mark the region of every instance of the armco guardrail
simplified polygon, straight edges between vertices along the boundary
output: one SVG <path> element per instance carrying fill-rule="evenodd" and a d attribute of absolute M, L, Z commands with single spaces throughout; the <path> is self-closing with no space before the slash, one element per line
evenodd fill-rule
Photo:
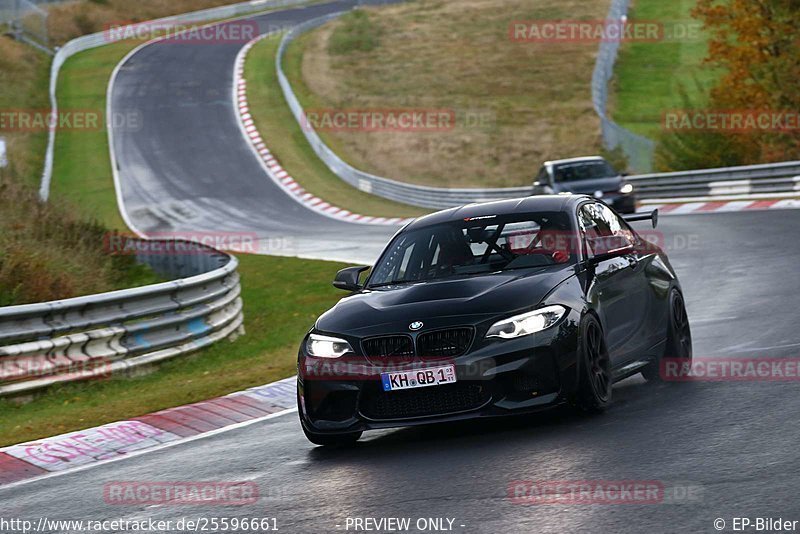
<path fill-rule="evenodd" d="M 592 96 L 593 106 L 600 119 L 604 145 L 610 150 L 620 146 L 627 157 L 631 168 L 639 172 L 651 172 L 653 168 L 655 145 L 653 141 L 643 136 L 636 134 L 613 122 L 607 115 L 608 87 L 614 73 L 614 69 L 621 43 L 619 39 L 610 39 L 601 41 L 592 78 Z M 617 24 L 621 21 L 626 20 L 630 0 L 612 0 L 609 12 L 606 18 L 609 24 Z"/>
<path fill-rule="evenodd" d="M 641 175 L 627 177 L 635 186 L 640 198 L 649 199 L 660 198 L 695 197 L 773 193 L 800 194 L 800 160 L 780 163 L 745 166 Z"/>
<path fill-rule="evenodd" d="M 276 64 L 279 82 L 290 109 L 314 151 L 332 171 L 344 181 L 362 191 L 400 202 L 417 206 L 441 209 L 473 202 L 488 201 L 525 196 L 531 194 L 531 186 L 508 188 L 460 188 L 454 189 L 429 187 L 399 182 L 360 171 L 344 161 L 329 148 L 304 118 L 304 111 L 282 68 L 283 58 L 290 43 L 299 36 L 334 19 L 343 13 L 338 13 L 311 20 L 292 29 L 284 36 L 277 53 Z M 800 193 L 800 161 L 772 164 L 629 176 L 628 180 L 634 183 L 640 198 L 645 199 L 765 193 Z M 627 11 L 627 2 L 616 1 L 610 14 L 618 20 Z M 592 87 L 602 88 L 604 94 L 608 78 L 596 77 Z M 601 105 L 598 111 L 604 118 L 606 98 L 593 95 Z M 606 119 L 604 128 L 619 132 L 621 128 Z M 616 56 L 616 50 L 603 52 L 601 47 L 601 54 Z M 649 140 L 642 137 L 640 141 L 651 148 Z M 614 64 L 608 58 L 603 64 Z"/>
<path fill-rule="evenodd" d="M 155 27 L 173 25 L 177 26 L 242 16 L 269 9 L 304 4 L 310 0 L 256 0 L 248 2 L 238 3 L 159 19 L 152 21 L 137 23 L 136 25 L 151 25 Z M 56 96 L 58 77 L 60 70 L 65 62 L 72 56 L 78 53 L 105 45 L 111 44 L 106 31 L 87 35 L 71 40 L 57 51 L 51 65 L 50 86 L 50 98 L 52 113 L 57 114 L 58 105 Z M 44 168 L 40 188 L 40 198 L 45 201 L 48 199 L 53 169 L 55 139 L 56 134 L 55 129 L 50 129 Z"/>
<path fill-rule="evenodd" d="M 277 54 L 276 65 L 278 79 L 289 107 L 315 153 L 342 180 L 361 191 L 392 200 L 412 205 L 431 208 L 446 208 L 471 202 L 497 200 L 522 196 L 530 194 L 530 187 L 484 189 L 478 188 L 442 188 L 422 186 L 405 183 L 370 174 L 355 168 L 344 161 L 327 146 L 316 132 L 304 119 L 304 111 L 282 68 L 283 59 L 288 45 L 298 36 L 324 24 L 343 14 L 337 13 L 314 19 L 291 29 L 283 38 Z"/>
<path fill-rule="evenodd" d="M 194 351 L 221 339 L 243 332 L 242 300 L 236 259 L 232 256 L 198 244 L 178 241 L 150 241 L 126 238 L 123 249 L 135 248 L 138 261 L 148 264 L 158 273 L 166 277 L 181 277 L 176 280 L 149 286 L 51 302 L 0 308 L 0 396 L 25 394 L 58 383 L 96 378 L 157 362 Z"/>

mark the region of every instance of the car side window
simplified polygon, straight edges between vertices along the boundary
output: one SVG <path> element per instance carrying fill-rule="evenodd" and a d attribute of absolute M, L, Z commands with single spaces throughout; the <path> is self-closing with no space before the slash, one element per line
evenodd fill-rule
<path fill-rule="evenodd" d="M 590 253 L 593 253 L 591 246 L 591 241 L 597 238 L 615 236 L 623 238 L 631 244 L 635 244 L 636 241 L 633 233 L 622 219 L 604 204 L 597 202 L 590 202 L 579 207 L 578 219 L 585 242 Z"/>
<path fill-rule="evenodd" d="M 545 166 L 541 166 L 540 170 L 535 179 L 535 181 L 539 182 L 542 185 L 550 184 L 548 183 L 550 182 L 547 170 Z"/>

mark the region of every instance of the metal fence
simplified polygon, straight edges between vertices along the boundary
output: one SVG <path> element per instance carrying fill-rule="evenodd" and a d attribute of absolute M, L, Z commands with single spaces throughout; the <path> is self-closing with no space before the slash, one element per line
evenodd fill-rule
<path fill-rule="evenodd" d="M 0 0 L 0 25 L 5 26 L 16 38 L 27 42 L 33 45 L 46 50 L 48 44 L 47 11 L 37 4 L 52 2 L 21 0 Z"/>
<path fill-rule="evenodd" d="M 608 149 L 614 149 L 620 146 L 627 157 L 631 168 L 638 172 L 652 172 L 654 158 L 655 144 L 652 140 L 632 132 L 613 122 L 607 115 L 608 87 L 613 75 L 616 61 L 621 43 L 619 39 L 611 39 L 601 42 L 592 78 L 592 96 L 593 106 L 601 121 L 601 128 L 604 145 Z M 626 19 L 630 0 L 613 0 L 606 20 L 613 24 Z"/>
<path fill-rule="evenodd" d="M 176 280 L 155 285 L 51 302 L 0 308 L 0 396 L 25 394 L 54 384 L 97 378 L 155 363 L 197 350 L 214 342 L 243 332 L 242 300 L 236 259 L 232 256 L 198 244 L 178 241 L 153 241 L 125 238 L 119 250 L 129 250 L 136 254 L 137 260 L 150 266 L 161 275 Z"/>

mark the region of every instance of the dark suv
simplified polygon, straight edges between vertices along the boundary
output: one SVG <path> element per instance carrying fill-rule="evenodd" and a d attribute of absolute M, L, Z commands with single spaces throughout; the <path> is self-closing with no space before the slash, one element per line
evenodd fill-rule
<path fill-rule="evenodd" d="M 533 184 L 533 190 L 532 194 L 536 195 L 566 192 L 591 195 L 596 198 L 601 199 L 620 213 L 634 213 L 636 209 L 636 198 L 633 185 L 624 181 L 624 175 L 615 170 L 609 163 L 599 156 L 593 156 L 551 161 L 544 162 Z"/>

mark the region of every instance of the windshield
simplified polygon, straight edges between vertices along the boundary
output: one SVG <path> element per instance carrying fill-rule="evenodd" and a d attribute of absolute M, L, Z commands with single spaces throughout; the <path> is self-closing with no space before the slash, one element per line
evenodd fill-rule
<path fill-rule="evenodd" d="M 455 221 L 405 232 L 397 236 L 380 259 L 368 283 L 368 287 L 373 287 L 459 276 L 486 274 L 505 270 L 540 267 L 573 261 L 571 242 L 573 233 L 567 213 L 551 212 L 544 213 L 504 216 L 491 216 L 487 218 Z"/>
<path fill-rule="evenodd" d="M 560 165 L 555 167 L 553 172 L 555 182 L 568 182 L 615 177 L 619 175 L 606 161 L 586 161 Z"/>

